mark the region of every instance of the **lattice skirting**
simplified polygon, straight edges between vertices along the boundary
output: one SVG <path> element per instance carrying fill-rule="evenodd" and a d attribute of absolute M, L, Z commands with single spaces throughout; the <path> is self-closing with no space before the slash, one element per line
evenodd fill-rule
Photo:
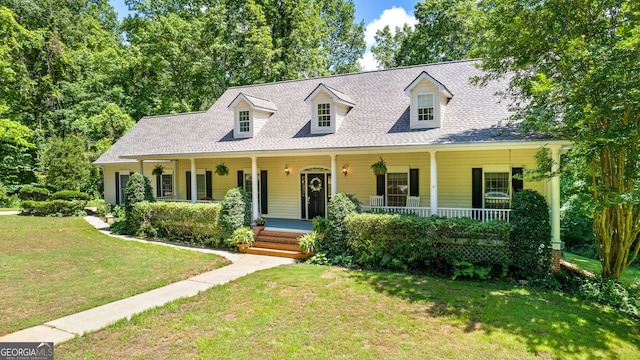
<path fill-rule="evenodd" d="M 473 262 L 484 263 L 491 263 L 502 262 L 507 255 L 508 257 L 508 250 L 504 244 L 498 245 L 486 245 L 458 243 L 437 243 L 436 246 L 440 251 L 446 254 L 451 253 L 456 253 L 465 259 Z"/>

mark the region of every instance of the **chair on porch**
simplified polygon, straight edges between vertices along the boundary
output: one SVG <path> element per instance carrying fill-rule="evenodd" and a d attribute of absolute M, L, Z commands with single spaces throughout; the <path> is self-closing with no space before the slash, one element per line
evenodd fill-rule
<path fill-rule="evenodd" d="M 370 196 L 370 206 L 384 206 L 384 196 L 376 195 L 374 196 Z"/>
<path fill-rule="evenodd" d="M 420 205 L 420 196 L 407 196 L 407 198 L 406 207 L 411 208 L 419 207 Z"/>

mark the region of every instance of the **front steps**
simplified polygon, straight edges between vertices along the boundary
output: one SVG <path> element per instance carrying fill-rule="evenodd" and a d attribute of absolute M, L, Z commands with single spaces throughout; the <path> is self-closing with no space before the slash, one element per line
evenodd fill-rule
<path fill-rule="evenodd" d="M 299 243 L 298 239 L 305 234 L 288 232 L 267 231 L 263 230 L 258 233 L 255 239 L 253 246 L 246 248 L 239 248 L 240 252 L 259 255 L 264 255 L 289 258 L 298 259 L 305 259 L 312 255 L 311 253 L 303 253 L 298 244 Z"/>

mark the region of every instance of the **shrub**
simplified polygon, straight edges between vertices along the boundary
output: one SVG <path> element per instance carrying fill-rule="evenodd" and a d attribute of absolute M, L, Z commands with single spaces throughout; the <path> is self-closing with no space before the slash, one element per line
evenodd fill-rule
<path fill-rule="evenodd" d="M 324 239 L 321 246 L 321 250 L 327 251 L 329 256 L 336 255 L 347 255 L 347 248 L 346 244 L 347 232 L 345 222 L 347 217 L 352 214 L 360 212 L 360 205 L 358 201 L 353 195 L 344 193 L 338 193 L 332 197 L 327 208 L 327 226 Z"/>
<path fill-rule="evenodd" d="M 221 231 L 219 220 L 221 204 L 202 204 L 157 202 L 152 203 L 144 201 L 136 204 L 134 208 L 134 220 L 140 224 L 138 234 L 144 236 L 165 238 L 174 241 L 183 241 L 198 245 L 208 245 L 219 246 L 221 242 Z"/>
<path fill-rule="evenodd" d="M 319 237 L 318 233 L 314 231 L 314 232 L 303 235 L 299 240 L 299 246 L 302 251 L 308 253 L 312 253 L 316 251 L 318 246 L 319 241 Z"/>
<path fill-rule="evenodd" d="M 127 222 L 124 220 L 119 220 L 121 221 L 117 221 L 110 225 L 110 231 L 114 234 L 119 235 L 123 235 L 128 233 L 127 228 Z"/>
<path fill-rule="evenodd" d="M 79 200 L 88 201 L 89 199 L 89 195 L 85 193 L 73 190 L 63 190 L 55 193 L 51 195 L 51 199 L 58 200 L 68 200 L 66 201 L 75 200 Z"/>
<path fill-rule="evenodd" d="M 511 271 L 514 276 L 523 279 L 534 279 L 548 277 L 551 261 L 551 230 L 548 205 L 543 196 L 534 190 L 524 190 L 514 195 L 512 201 L 512 210 L 510 216 L 511 231 L 510 248 L 512 255 L 512 264 Z"/>
<path fill-rule="evenodd" d="M 85 203 L 84 201 L 76 200 L 69 201 L 63 200 L 41 201 L 26 200 L 21 203 L 22 210 L 22 214 L 38 216 L 83 216 L 87 214 L 84 211 Z"/>
<path fill-rule="evenodd" d="M 18 196 L 20 200 L 44 201 L 48 199 L 50 195 L 50 193 L 48 189 L 31 185 L 26 185 L 19 190 Z"/>
<path fill-rule="evenodd" d="M 105 218 L 107 214 L 111 214 L 111 204 L 106 203 L 102 203 L 97 206 L 97 208 L 96 212 L 99 217 L 104 219 Z"/>
<path fill-rule="evenodd" d="M 253 230 L 249 227 L 241 227 L 236 229 L 232 234 L 226 241 L 229 245 L 233 246 L 238 245 L 252 246 L 254 242 L 254 235 Z"/>
<path fill-rule="evenodd" d="M 14 197 L 9 195 L 9 188 L 4 185 L 0 182 L 0 207 L 11 207 L 14 203 Z"/>
<path fill-rule="evenodd" d="M 224 239 L 229 239 L 236 229 L 243 227 L 250 226 L 251 222 L 251 199 L 249 194 L 244 190 L 240 188 L 234 188 L 229 190 L 228 190 L 222 202 L 220 218 L 220 223 L 222 230 L 222 235 Z"/>
<path fill-rule="evenodd" d="M 325 233 L 328 226 L 328 222 L 327 219 L 321 216 L 317 216 L 313 219 L 312 226 L 312 230 L 317 233 L 322 234 L 320 233 Z"/>
<path fill-rule="evenodd" d="M 125 216 L 128 226 L 128 233 L 134 235 L 139 231 L 141 224 L 134 219 L 133 213 L 135 204 L 144 201 L 154 202 L 155 200 L 152 193 L 152 189 L 149 180 L 143 175 L 139 173 L 133 173 L 130 177 L 126 185 L 125 192 L 124 203 Z"/>
<path fill-rule="evenodd" d="M 404 214 L 366 213 L 364 214 L 353 214 L 346 218 L 347 245 L 355 263 L 366 268 L 383 268 L 395 270 L 428 271 L 437 271 L 447 274 L 455 274 L 456 262 L 458 262 L 458 270 L 462 269 L 462 263 L 469 263 L 473 271 L 487 268 L 502 276 L 510 259 L 507 241 L 509 237 L 509 223 L 499 221 L 484 223 L 477 220 L 467 219 L 431 217 L 427 218 Z"/>

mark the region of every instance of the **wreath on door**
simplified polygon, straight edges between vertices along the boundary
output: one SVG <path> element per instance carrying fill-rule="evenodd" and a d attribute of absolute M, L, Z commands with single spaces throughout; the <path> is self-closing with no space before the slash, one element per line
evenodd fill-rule
<path fill-rule="evenodd" d="M 317 178 L 313 178 L 309 183 L 309 189 L 315 192 L 321 191 L 322 189 L 322 181 L 321 179 L 316 177 Z"/>

